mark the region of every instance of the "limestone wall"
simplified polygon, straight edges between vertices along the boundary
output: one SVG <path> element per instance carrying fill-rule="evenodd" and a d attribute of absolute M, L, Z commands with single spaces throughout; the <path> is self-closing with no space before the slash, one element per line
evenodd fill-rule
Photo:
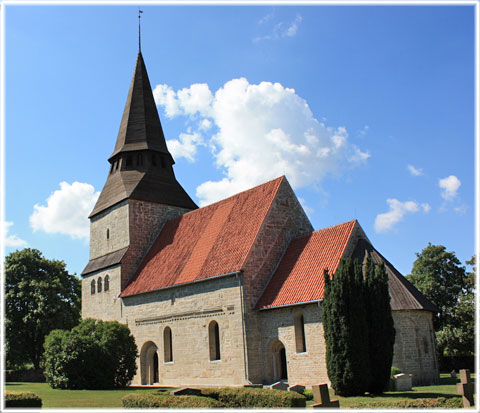
<path fill-rule="evenodd" d="M 94 318 L 109 321 L 116 320 L 121 321 L 122 306 L 122 302 L 119 297 L 120 291 L 120 264 L 108 269 L 95 272 L 85 276 L 82 280 L 82 318 Z M 105 292 L 105 277 L 109 275 L 109 289 Z M 102 291 L 98 293 L 98 279 L 102 278 Z M 91 294 L 91 283 L 93 279 L 95 282 L 95 294 Z"/>
<path fill-rule="evenodd" d="M 415 385 L 422 385 L 438 383 L 439 376 L 438 365 L 435 352 L 435 339 L 432 320 L 432 313 L 427 311 L 415 310 L 410 310 L 400 311 L 392 311 L 396 333 L 394 349 L 394 356 L 392 365 L 401 369 L 404 373 L 413 375 L 412 382 Z"/>
<path fill-rule="evenodd" d="M 292 385 L 297 384 L 308 386 L 315 384 L 329 383 L 326 364 L 326 353 L 323 326 L 321 320 L 321 308 L 316 304 L 296 306 L 260 311 L 259 315 L 261 322 L 261 342 L 260 346 L 263 364 L 262 369 L 264 373 L 263 383 L 272 383 L 275 379 L 273 369 L 274 357 L 272 347 L 278 339 L 286 349 L 288 383 Z M 294 317 L 297 312 L 303 313 L 305 337 L 305 352 L 297 352 L 295 334 Z"/>
<path fill-rule="evenodd" d="M 126 247 L 130 244 L 129 231 L 129 210 L 128 201 L 126 200 L 113 206 L 92 218 L 90 226 L 90 259 L 94 259 Z M 109 233 L 109 237 L 107 239 L 107 229 Z"/>
<path fill-rule="evenodd" d="M 159 368 L 159 384 L 167 386 L 211 385 L 241 385 L 246 383 L 245 372 L 244 341 L 241 306 L 241 288 L 237 277 L 233 275 L 124 298 L 123 322 L 126 322 L 134 335 L 140 353 L 139 368 L 132 384 L 139 385 L 148 381 L 146 371 L 152 359 L 148 354 L 149 348 L 157 353 Z M 218 322 L 220 337 L 220 360 L 211 361 L 209 350 L 209 324 L 213 321 Z M 164 330 L 167 326 L 171 328 L 172 338 L 173 362 L 164 362 Z"/>

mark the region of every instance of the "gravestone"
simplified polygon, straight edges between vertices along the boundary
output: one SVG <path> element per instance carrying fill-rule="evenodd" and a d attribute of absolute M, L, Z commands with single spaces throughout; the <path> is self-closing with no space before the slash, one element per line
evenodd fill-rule
<path fill-rule="evenodd" d="M 457 375 L 455 370 L 453 370 L 450 372 L 450 376 L 453 378 L 457 378 Z"/>
<path fill-rule="evenodd" d="M 288 391 L 294 391 L 300 394 L 303 394 L 305 389 L 305 386 L 299 385 L 294 385 L 289 387 L 288 386 Z"/>
<path fill-rule="evenodd" d="M 176 390 L 170 391 L 170 395 L 177 396 L 192 395 L 197 396 L 201 396 L 201 394 L 202 394 L 200 389 L 190 388 L 186 388 L 181 388 Z"/>
<path fill-rule="evenodd" d="M 412 389 L 412 376 L 413 375 L 400 373 L 401 374 L 394 375 L 394 387 L 395 391 L 411 391 Z"/>
<path fill-rule="evenodd" d="M 460 381 L 462 382 L 456 384 L 457 389 L 457 393 L 462 396 L 463 404 L 465 408 L 472 407 L 474 406 L 474 400 L 473 396 L 474 392 L 474 385 L 471 381 L 470 374 L 470 370 L 466 369 L 467 370 L 460 370 Z"/>
<path fill-rule="evenodd" d="M 317 403 L 310 406 L 312 408 L 339 408 L 339 400 L 331 401 L 330 398 L 327 384 L 323 384 L 319 385 L 313 385 L 312 390 L 314 399 Z"/>
<path fill-rule="evenodd" d="M 280 381 L 275 383 L 270 386 L 271 389 L 282 390 L 287 390 L 289 386 L 289 384 L 285 382 Z"/>

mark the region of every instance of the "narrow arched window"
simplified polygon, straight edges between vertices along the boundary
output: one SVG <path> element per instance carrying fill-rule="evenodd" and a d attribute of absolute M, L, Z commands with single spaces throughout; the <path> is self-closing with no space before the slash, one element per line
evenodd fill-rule
<path fill-rule="evenodd" d="M 212 321 L 209 325 L 209 342 L 210 360 L 220 360 L 220 342 L 219 327 L 217 322 L 216 321 Z"/>
<path fill-rule="evenodd" d="M 104 291 L 108 291 L 109 289 L 109 275 L 106 275 L 104 281 Z"/>
<path fill-rule="evenodd" d="M 110 234 L 109 228 L 108 230 L 107 228 L 106 236 L 107 240 L 109 240 Z"/>
<path fill-rule="evenodd" d="M 91 283 L 91 293 L 92 295 L 95 294 L 95 280 L 92 280 Z"/>
<path fill-rule="evenodd" d="M 167 326 L 164 330 L 164 362 L 171 362 L 173 361 L 172 340 L 172 333 L 171 328 Z"/>
<path fill-rule="evenodd" d="M 301 353 L 306 352 L 305 332 L 304 325 L 304 318 L 302 313 L 298 312 L 294 314 L 295 341 L 296 347 L 296 351 L 297 353 Z"/>
<path fill-rule="evenodd" d="M 99 294 L 102 290 L 102 280 L 100 276 L 97 281 L 97 291 Z"/>

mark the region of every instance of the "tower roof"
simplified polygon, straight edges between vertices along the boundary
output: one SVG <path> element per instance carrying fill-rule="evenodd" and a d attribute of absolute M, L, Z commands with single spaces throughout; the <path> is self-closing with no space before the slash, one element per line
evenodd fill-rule
<path fill-rule="evenodd" d="M 137 58 L 136 64 L 120 126 L 114 151 L 110 158 L 111 159 L 120 152 L 150 149 L 166 154 L 170 157 L 172 164 L 174 163 L 173 159 L 168 151 L 163 131 L 153 95 L 142 53 L 139 51 Z"/>
<path fill-rule="evenodd" d="M 91 217 L 128 198 L 153 202 L 195 210 L 197 206 L 177 181 L 172 167 L 174 160 L 167 148 L 165 139 L 142 54 L 139 50 L 136 64 L 118 134 L 114 151 L 108 160 L 111 164 L 110 170 L 106 183 L 94 208 L 89 217 Z"/>

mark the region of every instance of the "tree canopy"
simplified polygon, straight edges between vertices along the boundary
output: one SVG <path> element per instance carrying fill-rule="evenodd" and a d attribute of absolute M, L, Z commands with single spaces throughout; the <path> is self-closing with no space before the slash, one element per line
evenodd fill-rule
<path fill-rule="evenodd" d="M 46 338 L 44 346 L 43 364 L 45 378 L 52 388 L 76 389 L 103 389 L 119 387 L 125 387 L 132 379 L 136 371 L 137 347 L 128 327 L 115 321 L 105 321 L 90 319 L 85 319 L 70 331 L 60 330 L 53 330 Z"/>
<path fill-rule="evenodd" d="M 474 272 L 469 274 L 453 252 L 447 251 L 445 246 L 430 244 L 419 253 L 418 253 L 411 272 L 406 278 L 417 288 L 433 303 L 439 308 L 439 312 L 434 318 L 434 327 L 436 332 L 437 350 L 440 355 L 474 355 L 475 324 L 474 318 L 475 310 L 475 301 L 474 297 L 475 281 Z M 475 265 L 475 256 L 471 261 L 467 261 L 467 265 Z"/>
<path fill-rule="evenodd" d="M 41 252 L 35 249 L 25 249 L 9 254 L 5 259 L 5 347 L 7 367 L 11 368 L 33 362 L 34 368 L 39 369 L 45 336 L 52 330 L 58 328 L 71 328 L 80 321 L 80 305 L 81 283 L 74 275 L 68 273 L 63 261 L 45 259 Z"/>

